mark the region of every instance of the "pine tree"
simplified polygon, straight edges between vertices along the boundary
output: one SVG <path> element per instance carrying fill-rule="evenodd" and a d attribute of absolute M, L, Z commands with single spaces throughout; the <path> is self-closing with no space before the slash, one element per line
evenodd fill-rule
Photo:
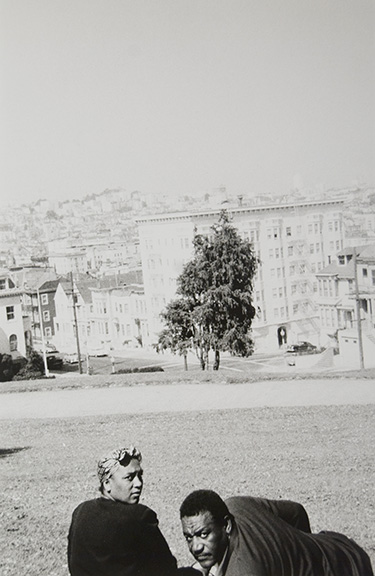
<path fill-rule="evenodd" d="M 177 281 L 177 298 L 169 303 L 162 316 L 168 327 L 159 337 L 159 345 L 169 348 L 174 352 L 191 348 L 195 349 L 203 370 L 208 366 L 209 352 L 213 350 L 215 357 L 213 369 L 218 370 L 220 363 L 220 352 L 228 351 L 234 355 L 246 357 L 253 352 L 253 343 L 250 332 L 255 310 L 252 302 L 253 280 L 257 267 L 257 261 L 250 242 L 241 238 L 238 232 L 230 222 L 227 212 L 222 211 L 218 223 L 212 226 L 212 235 L 208 237 L 197 233 L 194 238 L 194 257 L 185 266 Z"/>

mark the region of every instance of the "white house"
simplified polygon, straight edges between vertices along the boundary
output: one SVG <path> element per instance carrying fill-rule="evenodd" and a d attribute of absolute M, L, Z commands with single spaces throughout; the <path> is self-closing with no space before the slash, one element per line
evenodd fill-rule
<path fill-rule="evenodd" d="M 22 290 L 16 288 L 7 271 L 2 269 L 0 272 L 0 352 L 17 356 L 17 353 L 26 356 L 27 350 L 27 345 L 31 344 L 31 337 L 27 320 L 23 318 L 22 305 Z"/>
<path fill-rule="evenodd" d="M 375 244 L 366 246 L 350 247 L 338 252 L 336 260 L 317 274 L 319 285 L 319 295 L 317 299 L 321 326 L 321 338 L 324 343 L 333 343 L 333 339 L 338 343 L 340 351 L 340 357 L 348 363 L 359 362 L 360 354 L 359 338 L 361 338 L 366 367 L 375 366 Z M 360 316 L 360 327 L 358 323 L 358 311 Z"/>

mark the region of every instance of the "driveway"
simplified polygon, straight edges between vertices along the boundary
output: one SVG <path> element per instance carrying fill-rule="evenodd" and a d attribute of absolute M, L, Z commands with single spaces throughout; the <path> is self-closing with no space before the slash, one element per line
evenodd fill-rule
<path fill-rule="evenodd" d="M 375 386 L 371 380 L 346 380 L 313 380 L 273 381 L 244 384 L 186 384 L 108 388 L 92 389 L 64 390 L 1 394 L 0 399 L 0 419 L 50 418 L 130 413 L 135 414 L 159 412 L 196 411 L 284 406 L 342 405 L 349 404 L 375 404 Z"/>

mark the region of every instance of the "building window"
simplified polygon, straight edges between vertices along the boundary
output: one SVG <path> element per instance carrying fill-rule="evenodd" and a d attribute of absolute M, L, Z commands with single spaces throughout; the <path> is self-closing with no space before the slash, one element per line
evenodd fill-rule
<path fill-rule="evenodd" d="M 372 270 L 372 285 L 375 285 L 375 270 Z"/>
<path fill-rule="evenodd" d="M 44 331 L 46 339 L 47 338 L 53 337 L 52 336 L 52 331 L 51 327 L 46 327 Z"/>
<path fill-rule="evenodd" d="M 47 305 L 48 303 L 48 294 L 42 294 L 41 297 L 41 304 L 43 305 Z"/>
<path fill-rule="evenodd" d="M 7 320 L 11 320 L 15 318 L 14 307 L 15 306 L 7 306 L 6 308 L 6 312 Z"/>
<path fill-rule="evenodd" d="M 286 236 L 291 236 L 291 227 L 286 227 Z"/>
<path fill-rule="evenodd" d="M 4 279 L 0 279 L 0 290 L 5 290 L 6 288 L 6 280 Z"/>
<path fill-rule="evenodd" d="M 368 275 L 367 269 L 365 268 L 363 268 L 362 271 L 363 277 L 367 277 Z"/>
<path fill-rule="evenodd" d="M 50 321 L 50 312 L 48 310 L 44 310 L 46 311 L 43 311 L 43 321 L 47 322 Z"/>
<path fill-rule="evenodd" d="M 12 334 L 9 338 L 9 342 L 10 350 L 11 352 L 17 350 L 18 343 L 17 342 L 17 336 L 14 334 Z"/>

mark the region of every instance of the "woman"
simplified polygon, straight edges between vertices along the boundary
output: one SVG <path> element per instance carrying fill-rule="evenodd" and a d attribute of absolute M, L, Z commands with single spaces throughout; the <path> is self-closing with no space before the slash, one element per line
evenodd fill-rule
<path fill-rule="evenodd" d="M 154 511 L 139 503 L 143 485 L 143 471 L 141 466 L 142 456 L 136 448 L 132 447 L 114 450 L 98 462 L 98 472 L 101 496 L 96 499 L 83 502 L 74 510 L 68 537 L 68 564 L 71 576 L 171 576 L 177 573 L 176 561 L 159 529 L 157 517 Z"/>

